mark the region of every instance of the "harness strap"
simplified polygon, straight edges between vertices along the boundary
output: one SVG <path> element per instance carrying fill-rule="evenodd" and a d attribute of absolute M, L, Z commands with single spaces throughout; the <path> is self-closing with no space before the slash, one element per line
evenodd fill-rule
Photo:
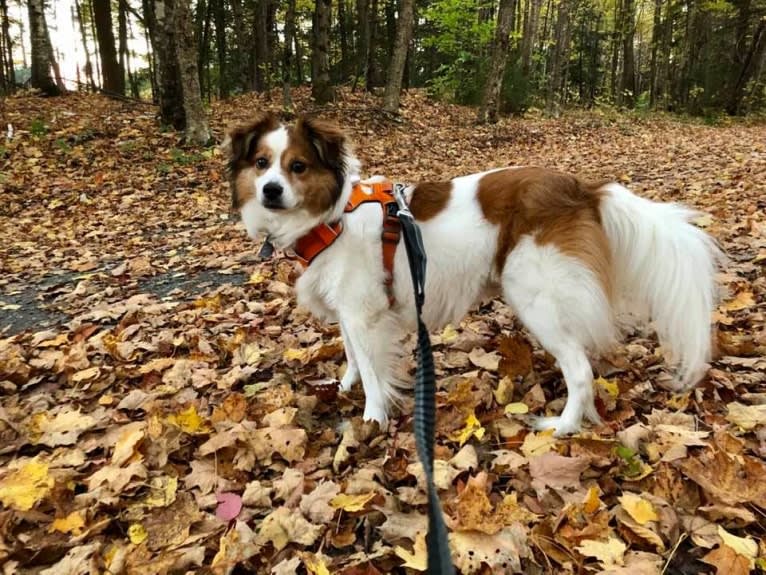
<path fill-rule="evenodd" d="M 382 247 L 382 256 L 385 273 L 384 285 L 389 305 L 392 306 L 395 302 L 393 286 L 394 274 L 394 263 L 396 251 L 401 235 L 401 225 L 399 221 L 397 204 L 393 194 L 393 184 L 387 181 L 373 183 L 357 184 L 353 189 L 348 202 L 344 209 L 344 213 L 352 212 L 362 205 L 369 203 L 378 203 L 381 207 L 383 214 L 383 222 L 381 235 Z M 333 224 L 321 224 L 313 228 L 305 235 L 299 239 L 294 247 L 294 259 L 298 260 L 304 267 L 308 267 L 314 259 L 337 240 L 343 230 L 342 222 L 338 221 Z"/>

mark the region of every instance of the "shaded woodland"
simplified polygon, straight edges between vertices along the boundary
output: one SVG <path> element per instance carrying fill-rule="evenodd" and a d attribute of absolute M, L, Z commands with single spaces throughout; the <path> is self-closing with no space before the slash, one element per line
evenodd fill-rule
<path fill-rule="evenodd" d="M 610 104 L 626 108 L 655 109 L 695 114 L 744 114 L 763 110 L 766 99 L 766 0 L 491 0 L 315 0 L 73 0 L 69 15 L 49 0 L 0 0 L 0 86 L 5 93 L 27 84 L 53 96 L 68 89 L 100 90 L 108 94 L 150 99 L 159 104 L 164 123 L 183 129 L 191 118 L 191 138 L 203 142 L 209 135 L 199 119 L 204 103 L 251 91 L 281 90 L 285 109 L 291 107 L 291 88 L 308 84 L 318 105 L 334 100 L 336 86 L 385 93 L 383 108 L 396 113 L 401 88 L 426 88 L 433 96 L 447 101 L 478 106 L 478 119 L 493 121 L 499 115 L 537 107 L 555 113 L 564 107 Z M 51 45 L 49 27 L 62 18 L 70 18 L 79 36 L 77 78 L 61 78 L 56 58 L 70 47 Z M 12 18 L 8 7 L 25 6 L 27 18 Z"/>

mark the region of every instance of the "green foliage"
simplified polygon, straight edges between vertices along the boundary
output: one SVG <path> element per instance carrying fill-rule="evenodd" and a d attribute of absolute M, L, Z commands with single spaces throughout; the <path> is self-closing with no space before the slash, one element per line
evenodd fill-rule
<path fill-rule="evenodd" d="M 439 0 L 430 4 L 425 11 L 425 18 L 433 27 L 433 33 L 423 38 L 423 47 L 435 49 L 441 63 L 428 83 L 431 90 L 435 95 L 463 103 L 477 103 L 480 96 L 486 69 L 487 58 L 486 53 L 494 32 L 495 23 L 494 19 L 480 18 L 480 13 L 492 5 L 484 0 Z"/>
<path fill-rule="evenodd" d="M 30 126 L 30 131 L 33 136 L 37 137 L 41 137 L 47 134 L 49 130 L 47 125 L 45 123 L 41 118 L 36 118 L 31 121 Z"/>
<path fill-rule="evenodd" d="M 195 152 L 189 153 L 177 148 L 172 148 L 170 151 L 171 160 L 176 164 L 184 166 L 193 165 L 203 161 L 204 157 L 200 154 Z"/>

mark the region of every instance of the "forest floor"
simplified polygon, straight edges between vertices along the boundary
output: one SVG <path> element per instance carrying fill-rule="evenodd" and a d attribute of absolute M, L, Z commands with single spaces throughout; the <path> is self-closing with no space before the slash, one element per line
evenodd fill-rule
<path fill-rule="evenodd" d="M 363 392 L 339 394 L 334 384 L 343 365 L 342 347 L 336 328 L 318 323 L 293 304 L 293 265 L 279 259 L 257 263 L 256 247 L 229 212 L 229 194 L 220 151 L 184 149 L 174 133 L 158 130 L 153 108 L 78 94 L 59 99 L 9 98 L 2 123 L 14 129 L 0 149 L 0 559 L 4 574 L 331 573 L 353 575 L 423 571 L 425 503 L 409 413 L 394 418 L 386 431 L 362 422 Z M 509 119 L 489 128 L 474 126 L 474 110 L 431 102 L 421 92 L 407 95 L 399 123 L 381 114 L 374 97 L 342 92 L 342 101 L 324 111 L 353 133 L 367 173 L 408 181 L 451 177 L 504 165 L 541 163 L 596 179 L 617 179 L 645 197 L 685 202 L 706 211 L 696 222 L 720 240 L 730 259 L 720 277 L 722 301 L 715 315 L 718 355 L 707 379 L 690 394 L 675 395 L 661 387 L 668 377 L 654 336 L 637 332 L 597 367 L 598 406 L 605 423 L 566 440 L 530 431 L 524 416 L 560 410 L 565 386 L 550 357 L 529 341 L 507 307 L 496 301 L 433 337 L 438 373 L 437 477 L 457 567 L 464 573 L 746 574 L 766 567 L 766 127 L 738 122 L 715 126 L 669 118 L 626 116 L 611 112 L 572 113 L 557 119 Z M 276 93 L 272 101 L 251 94 L 212 106 L 212 128 L 220 140 L 224 126 L 280 104 Z M 298 92 L 298 108 L 309 106 L 306 92 Z"/>

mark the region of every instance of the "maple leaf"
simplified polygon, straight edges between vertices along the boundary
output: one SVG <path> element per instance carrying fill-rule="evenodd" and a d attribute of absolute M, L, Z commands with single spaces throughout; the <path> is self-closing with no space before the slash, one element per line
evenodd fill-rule
<path fill-rule="evenodd" d="M 58 531 L 66 534 L 68 533 L 78 537 L 81 534 L 85 526 L 85 519 L 82 511 L 77 510 L 72 512 L 65 517 L 56 518 L 51 524 L 49 528 L 49 532 Z"/>
<path fill-rule="evenodd" d="M 48 464 L 37 458 L 22 463 L 14 469 L 10 470 L 0 482 L 0 499 L 4 506 L 23 511 L 27 511 L 33 508 L 35 504 L 48 495 L 54 484 L 54 479 L 48 475 Z"/>
<path fill-rule="evenodd" d="M 405 567 L 418 571 L 427 571 L 428 557 L 425 536 L 423 533 L 418 533 L 415 538 L 412 553 L 403 547 L 399 546 L 394 547 L 394 553 L 405 562 L 401 566 Z"/>
<path fill-rule="evenodd" d="M 766 425 L 766 405 L 757 405 L 749 406 L 741 404 L 737 402 L 732 402 L 727 405 L 727 412 L 726 419 L 737 425 L 742 429 L 748 431 L 760 426 Z"/>
<path fill-rule="evenodd" d="M 272 543 L 277 551 L 282 550 L 288 543 L 297 543 L 304 546 L 313 544 L 325 527 L 313 525 L 306 520 L 298 510 L 291 510 L 286 507 L 279 507 L 266 516 L 260 526 L 257 539 L 260 544 Z"/>
<path fill-rule="evenodd" d="M 516 523 L 492 535 L 475 531 L 456 531 L 449 534 L 453 561 L 455 565 L 463 574 L 470 575 L 480 572 L 483 564 L 487 565 L 492 572 L 503 572 L 522 573 L 521 559 L 531 556 L 531 552 L 527 544 L 527 532 L 520 524 Z"/>
<path fill-rule="evenodd" d="M 626 492 L 618 498 L 622 507 L 635 521 L 641 525 L 645 525 L 648 521 L 658 521 L 659 517 L 650 502 L 633 493 Z"/>
<path fill-rule="evenodd" d="M 218 551 L 211 561 L 211 568 L 216 575 L 229 575 L 237 565 L 247 560 L 260 552 L 261 546 L 257 541 L 258 537 L 244 521 L 237 520 L 233 526 L 220 538 Z"/>
<path fill-rule="evenodd" d="M 527 434 L 521 447 L 522 453 L 528 458 L 546 453 L 551 450 L 557 441 L 554 436 L 555 430 L 551 429 L 537 433 L 533 432 Z"/>
<path fill-rule="evenodd" d="M 36 438 L 34 442 L 52 447 L 63 445 L 71 445 L 75 444 L 80 434 L 94 426 L 97 422 L 95 418 L 78 410 L 71 410 L 66 408 L 57 413 L 51 420 L 46 413 L 35 414 L 32 419 L 33 434 Z"/>
<path fill-rule="evenodd" d="M 472 411 L 466 416 L 464 428 L 457 431 L 450 435 L 450 439 L 459 443 L 462 447 L 471 437 L 475 437 L 480 441 L 484 436 L 486 431 L 479 421 L 476 417 L 474 412 Z"/>
<path fill-rule="evenodd" d="M 364 510 L 367 504 L 375 498 L 376 494 L 374 491 L 369 493 L 365 493 L 352 495 L 344 494 L 340 494 L 336 496 L 329 502 L 330 506 L 336 509 L 341 509 L 347 512 L 358 512 Z"/>
<path fill-rule="evenodd" d="M 622 565 L 624 562 L 624 555 L 627 548 L 625 544 L 620 540 L 614 537 L 609 537 L 608 541 L 583 540 L 580 545 L 576 548 L 581 554 L 587 557 L 593 557 L 597 559 L 606 567 L 614 565 Z"/>

